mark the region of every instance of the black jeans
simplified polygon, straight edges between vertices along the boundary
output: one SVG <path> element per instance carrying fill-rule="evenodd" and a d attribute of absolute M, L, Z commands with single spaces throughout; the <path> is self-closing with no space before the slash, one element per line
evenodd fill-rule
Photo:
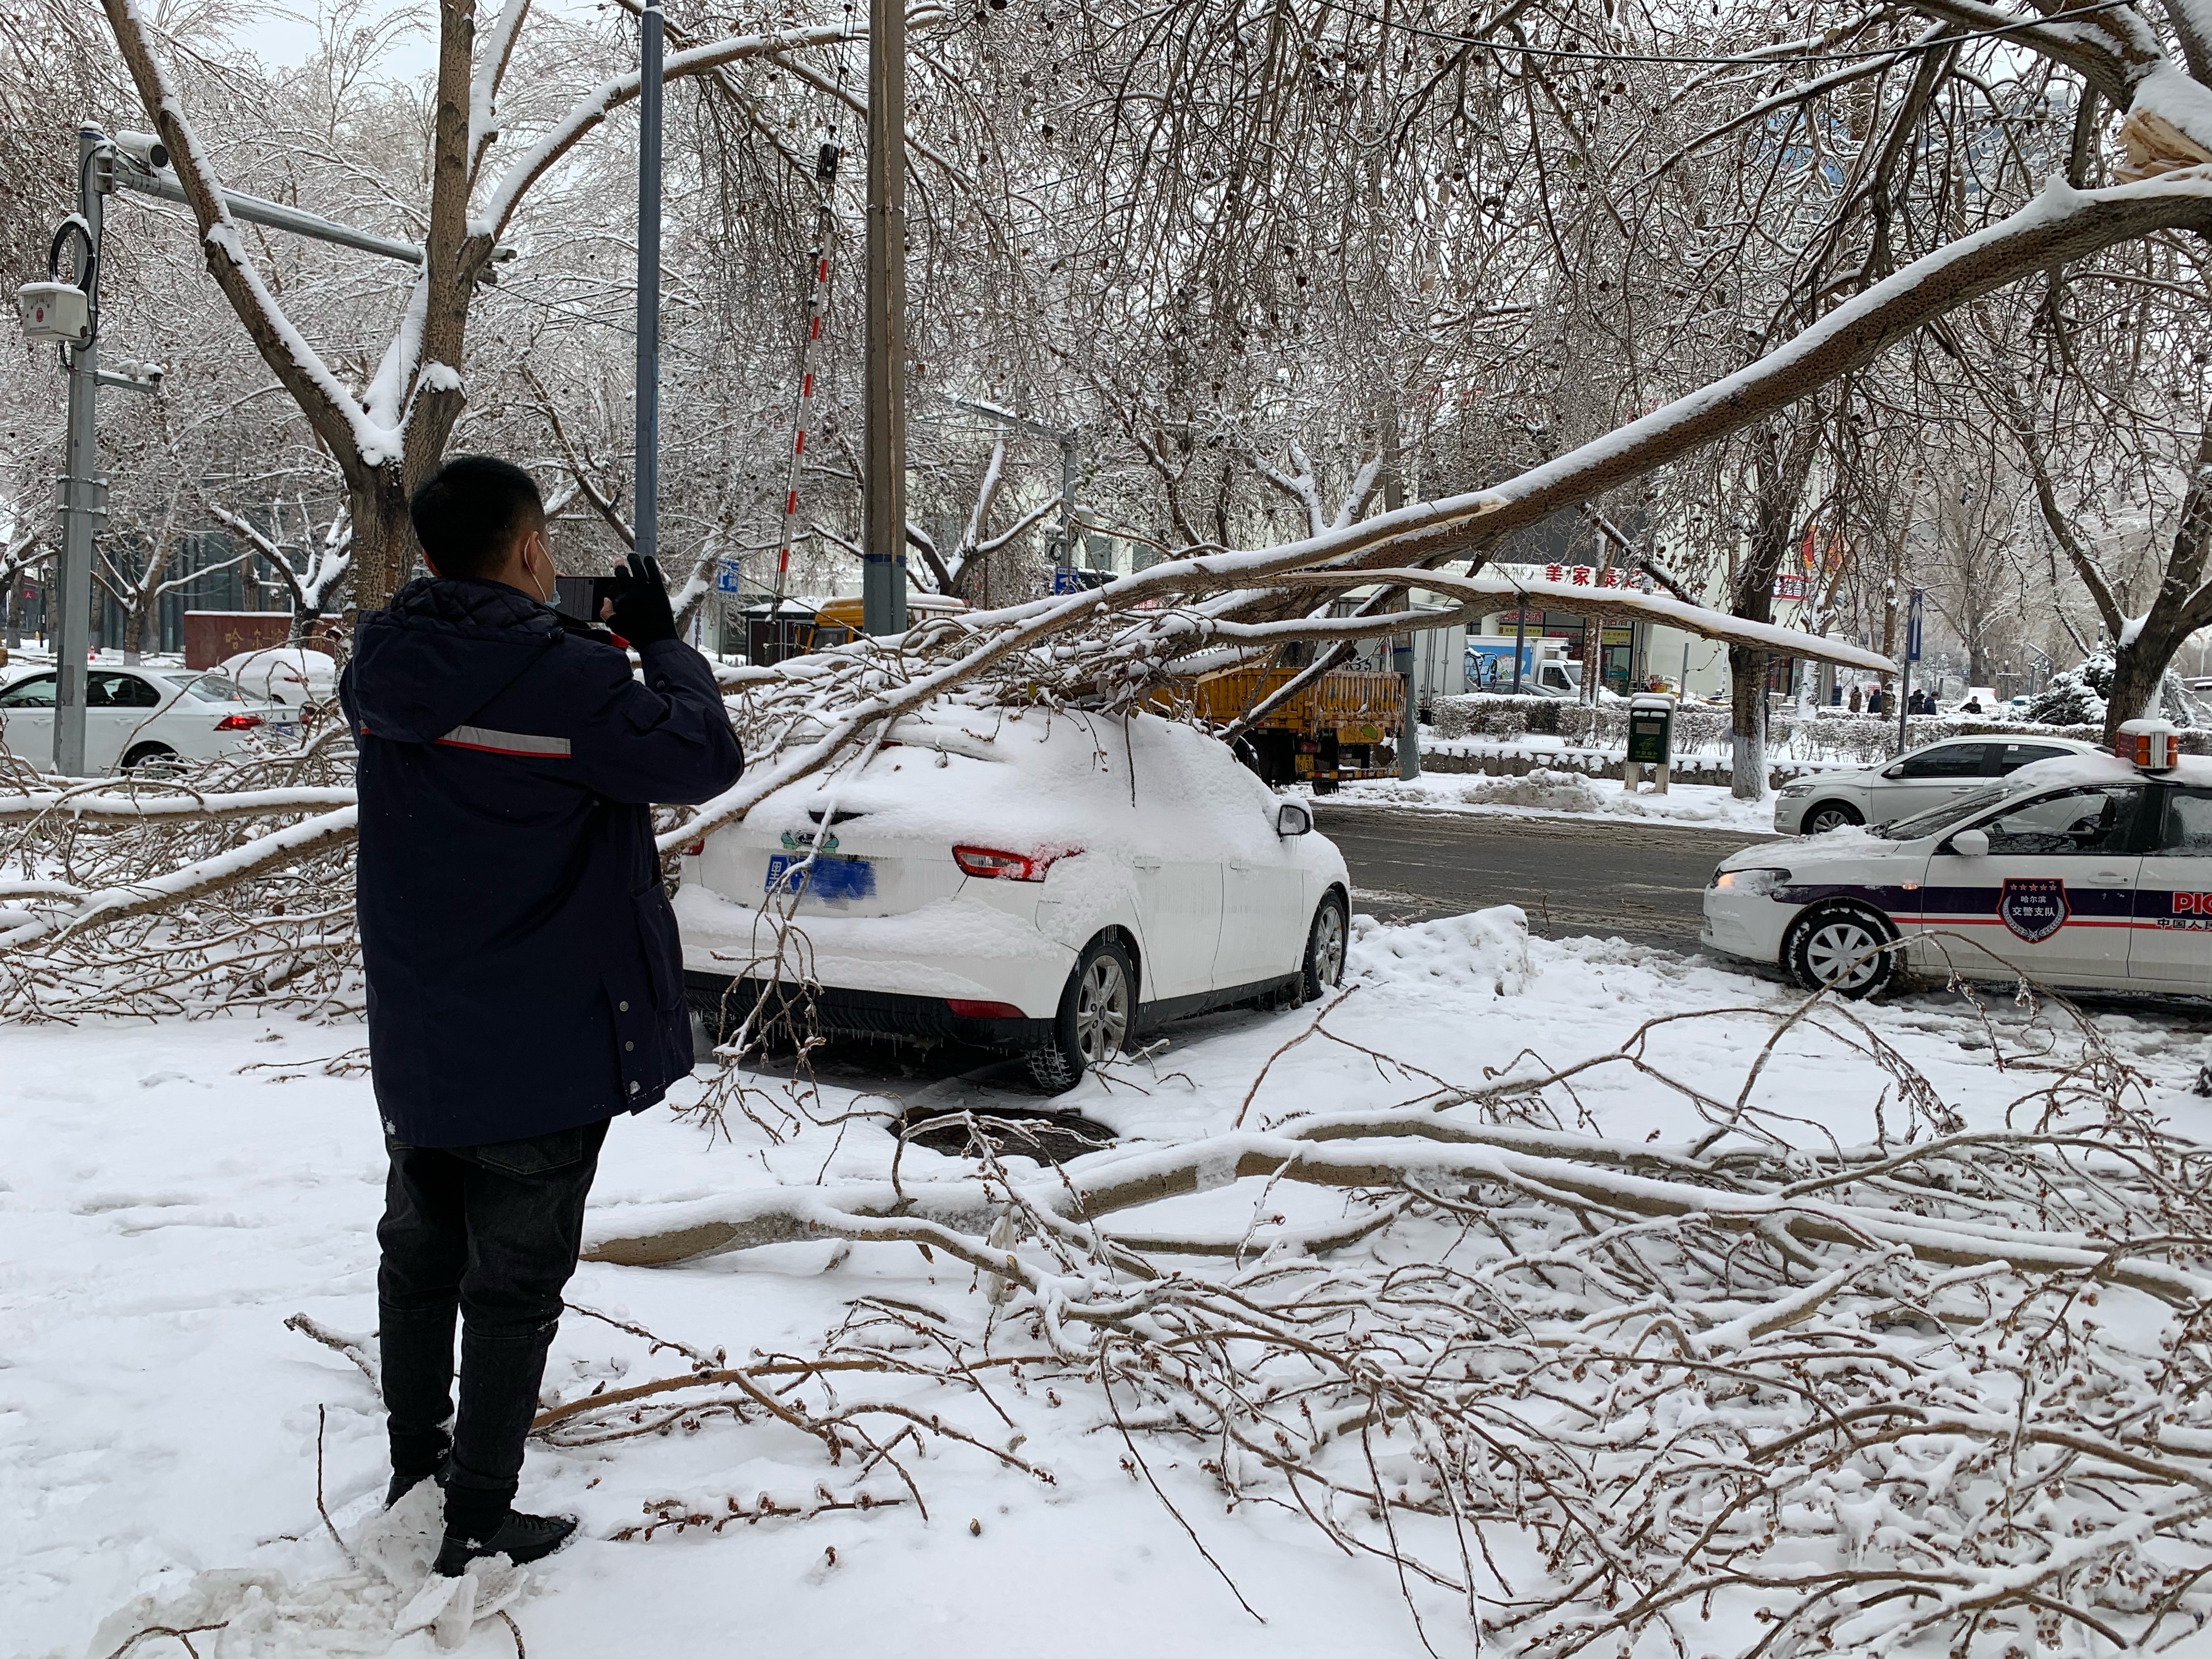
<path fill-rule="evenodd" d="M 536 1411 L 546 1356 L 562 1309 L 562 1291 L 576 1265 L 585 1203 L 608 1125 L 604 1121 L 535 1137 L 477 1146 L 420 1149 L 390 1139 L 386 1209 L 379 1227 L 381 1369 L 394 1472 L 431 1474 L 450 1447 L 453 1461 L 447 1499 L 447 1528 L 475 1537 L 487 1536 L 503 1519 L 515 1493 L 528 1430 Z M 463 1322 L 458 1415 L 453 1403 L 456 1311 Z M 450 1443 L 443 1425 L 455 1419 Z"/>

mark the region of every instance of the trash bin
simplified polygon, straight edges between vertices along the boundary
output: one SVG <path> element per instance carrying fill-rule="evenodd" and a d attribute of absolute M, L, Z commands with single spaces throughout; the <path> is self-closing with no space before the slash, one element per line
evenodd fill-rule
<path fill-rule="evenodd" d="M 1667 793 L 1671 767 L 1672 727 L 1676 700 L 1668 695 L 1645 693 L 1632 696 L 1628 713 L 1628 733 L 1623 778 L 1625 790 L 1634 791 L 1642 784 L 1647 769 L 1650 772 L 1655 793 Z"/>

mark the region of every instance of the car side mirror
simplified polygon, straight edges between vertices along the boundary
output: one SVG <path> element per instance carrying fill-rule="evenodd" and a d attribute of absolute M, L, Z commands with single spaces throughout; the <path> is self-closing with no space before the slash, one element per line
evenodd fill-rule
<path fill-rule="evenodd" d="M 1902 764 L 1898 764 L 1884 769 L 1881 774 L 1885 780 L 1896 780 L 1905 775 Z"/>
<path fill-rule="evenodd" d="M 1314 827 L 1310 811 L 1306 806 L 1295 803 L 1284 803 L 1279 806 L 1276 820 L 1276 833 L 1282 837 L 1302 836 L 1311 832 Z"/>
<path fill-rule="evenodd" d="M 1958 855 L 1972 858 L 1982 858 L 1989 856 L 1990 850 L 1990 837 L 1985 830 L 1979 829 L 1967 829 L 1958 832 L 1952 837 L 1951 849 Z"/>

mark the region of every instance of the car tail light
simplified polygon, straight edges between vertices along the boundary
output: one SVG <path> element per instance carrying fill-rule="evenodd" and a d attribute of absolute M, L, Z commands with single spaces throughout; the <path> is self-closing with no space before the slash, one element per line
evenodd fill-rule
<path fill-rule="evenodd" d="M 952 1015 L 961 1018 L 1017 1018 L 1024 1017 L 1018 1007 L 1004 1002 L 947 999 L 947 1006 Z"/>
<path fill-rule="evenodd" d="M 264 723 L 262 717 L 249 714 L 233 714 L 218 721 L 214 729 L 218 732 L 249 730 L 261 726 Z"/>
<path fill-rule="evenodd" d="M 706 843 L 702 840 L 684 845 L 680 850 L 680 856 L 689 858 L 698 857 L 703 854 Z"/>
<path fill-rule="evenodd" d="M 1039 858 L 977 846 L 957 845 L 951 849 L 956 861 L 963 872 L 971 877 L 1042 882 L 1052 860 Z"/>

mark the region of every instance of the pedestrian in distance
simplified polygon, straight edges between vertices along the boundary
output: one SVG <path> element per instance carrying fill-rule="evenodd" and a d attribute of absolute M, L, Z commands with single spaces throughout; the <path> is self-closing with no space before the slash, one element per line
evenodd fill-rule
<path fill-rule="evenodd" d="M 1859 686 L 1855 684 L 1850 688 L 1848 702 L 1849 713 L 1855 714 L 1861 713 L 1863 706 L 1862 694 Z"/>
<path fill-rule="evenodd" d="M 358 890 L 372 1078 L 389 1157 L 378 1284 L 381 1367 L 392 1466 L 387 1508 L 426 1479 L 444 1488 L 444 1534 L 434 1570 L 453 1577 L 483 1556 L 534 1561 L 568 1540 L 575 1519 L 518 1513 L 513 1504 L 548 1352 L 578 1255 L 585 1202 L 611 1119 L 653 1105 L 693 1062 L 675 919 L 661 884 L 648 803 L 702 803 L 735 783 L 744 763 L 708 664 L 680 641 L 656 565 L 633 554 L 598 628 L 560 615 L 542 498 L 527 472 L 490 457 L 453 458 L 410 499 L 410 516 L 428 571 L 361 620 L 340 696 L 358 748 Z M 454 1354 L 457 1314 L 461 1332 L 456 1412 Z"/>

